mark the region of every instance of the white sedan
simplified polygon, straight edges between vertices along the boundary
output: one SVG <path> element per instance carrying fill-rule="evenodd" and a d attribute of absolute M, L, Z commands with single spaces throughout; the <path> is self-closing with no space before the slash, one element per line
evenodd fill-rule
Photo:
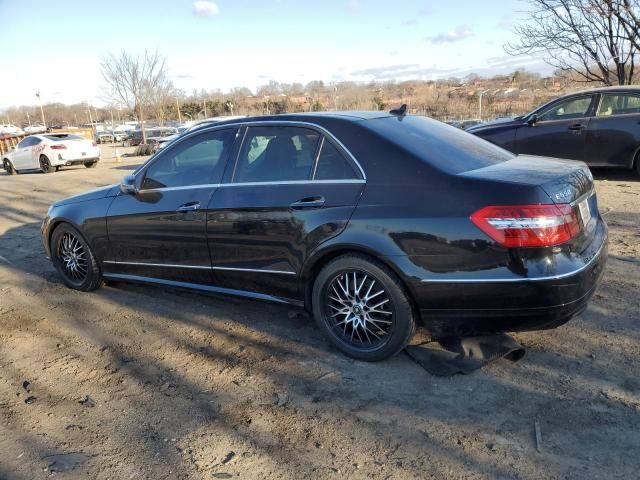
<path fill-rule="evenodd" d="M 14 174 L 20 171 L 29 170 L 39 170 L 45 173 L 49 173 L 64 166 L 84 164 L 87 168 L 95 167 L 100 159 L 101 152 L 96 143 L 73 134 L 56 133 L 56 134 L 31 135 L 23 139 L 19 144 L 3 155 L 2 159 L 3 167 L 8 174 Z"/>

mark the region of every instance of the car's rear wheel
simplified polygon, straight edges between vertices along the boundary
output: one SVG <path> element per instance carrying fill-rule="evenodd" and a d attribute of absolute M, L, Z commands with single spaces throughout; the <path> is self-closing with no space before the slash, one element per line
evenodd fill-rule
<path fill-rule="evenodd" d="M 102 274 L 94 255 L 89 245 L 82 235 L 72 226 L 66 223 L 57 226 L 52 235 L 50 245 L 52 260 L 65 285 L 70 288 L 83 291 L 90 291 L 99 287 L 102 282 Z"/>
<path fill-rule="evenodd" d="M 96 166 L 98 162 L 96 161 L 92 161 L 94 162 L 90 162 L 84 163 L 84 166 L 87 168 L 92 168 L 96 167 Z"/>
<path fill-rule="evenodd" d="M 385 266 L 372 259 L 358 255 L 345 255 L 335 259 L 325 266 L 318 275 L 314 283 L 312 295 L 312 304 L 314 317 L 333 345 L 349 356 L 366 361 L 376 361 L 383 360 L 398 353 L 407 345 L 415 330 L 415 320 L 412 304 L 402 284 L 395 274 Z"/>
<path fill-rule="evenodd" d="M 8 175 L 16 175 L 17 171 L 14 167 L 10 160 L 6 159 L 4 159 L 3 163 L 3 167 L 7 174 Z"/>
<path fill-rule="evenodd" d="M 43 173 L 51 173 L 55 171 L 55 167 L 52 167 L 50 162 L 48 158 L 44 155 L 41 155 L 39 159 L 40 168 Z"/>

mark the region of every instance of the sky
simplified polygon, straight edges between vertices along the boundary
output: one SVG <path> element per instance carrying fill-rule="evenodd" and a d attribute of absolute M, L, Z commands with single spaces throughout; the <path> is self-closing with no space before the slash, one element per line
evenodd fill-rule
<path fill-rule="evenodd" d="M 326 82 L 351 81 L 426 79 L 465 75 L 472 72 L 484 75 L 507 73 L 519 67 L 545 74 L 551 71 L 539 58 L 507 56 L 502 45 L 514 38 L 513 25 L 526 19 L 526 4 L 521 0 L 390 1 L 386 0 L 218 0 L 214 1 L 172 0 L 159 1 L 139 0 L 97 2 L 90 0 L 0 0 L 0 42 L 3 59 L 0 78 L 0 108 L 38 103 L 34 93 L 39 91 L 43 102 L 105 104 L 105 98 L 99 63 L 110 53 L 117 54 L 123 50 L 136 54 L 156 50 L 166 57 L 169 74 L 175 85 L 189 93 L 196 89 L 226 91 L 237 86 L 255 88 L 272 80 L 289 83 L 322 80 Z"/>

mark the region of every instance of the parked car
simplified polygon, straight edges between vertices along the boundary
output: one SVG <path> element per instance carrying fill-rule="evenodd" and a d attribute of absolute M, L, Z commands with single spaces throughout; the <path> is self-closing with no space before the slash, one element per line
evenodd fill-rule
<path fill-rule="evenodd" d="M 176 129 L 171 127 L 157 127 L 153 128 L 145 128 L 146 138 L 163 137 L 172 135 L 176 133 Z M 136 146 L 141 144 L 143 140 L 142 130 L 135 130 L 128 132 L 128 136 L 122 141 L 125 146 Z"/>
<path fill-rule="evenodd" d="M 46 132 L 46 127 L 42 125 L 37 124 L 33 124 L 28 126 L 24 128 L 24 132 L 28 134 L 31 134 L 42 133 Z"/>
<path fill-rule="evenodd" d="M 83 164 L 88 168 L 95 167 L 100 159 L 100 150 L 94 142 L 72 134 L 61 133 L 55 134 L 32 135 L 25 138 L 8 152 L 3 155 L 3 167 L 9 175 L 29 170 L 39 170 L 45 173 L 49 173 L 58 170 L 63 166 Z"/>
<path fill-rule="evenodd" d="M 24 134 L 24 131 L 20 128 L 14 125 L 10 124 L 0 124 L 0 135 L 20 135 Z"/>
<path fill-rule="evenodd" d="M 56 202 L 50 208 L 42 226 L 43 245 L 66 286 L 87 292 L 100 286 L 103 279 L 140 282 L 252 297 L 305 306 L 334 346 L 352 357 L 372 361 L 387 358 L 406 346 L 418 321 L 435 337 L 555 328 L 584 310 L 601 277 L 607 256 L 607 227 L 599 213 L 592 177 L 585 163 L 515 155 L 456 128 L 422 117 L 367 112 L 343 114 L 295 114 L 231 120 L 189 132 L 160 151 L 120 183 Z"/>
<path fill-rule="evenodd" d="M 115 138 L 113 133 L 109 131 L 96 131 L 95 136 L 97 143 L 113 143 Z"/>
<path fill-rule="evenodd" d="M 593 167 L 618 167 L 636 170 L 640 175 L 640 130 L 638 126 L 640 119 L 640 87 L 623 86 L 602 88 L 570 94 L 547 103 L 526 115 L 508 120 L 502 120 L 469 128 L 467 131 L 517 154 L 539 155 L 583 161 Z"/>

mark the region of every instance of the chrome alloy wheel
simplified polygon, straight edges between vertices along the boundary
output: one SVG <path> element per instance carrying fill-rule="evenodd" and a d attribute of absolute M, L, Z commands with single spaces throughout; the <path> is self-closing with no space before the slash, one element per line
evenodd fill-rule
<path fill-rule="evenodd" d="M 326 292 L 326 306 L 325 310 L 326 320 L 340 339 L 355 348 L 363 350 L 374 350 L 384 345 L 387 341 L 394 322 L 394 317 L 392 301 L 380 282 L 367 273 L 359 270 L 350 270 L 339 273 L 328 285 Z"/>
<path fill-rule="evenodd" d="M 58 249 L 58 256 L 65 273 L 70 280 L 76 282 L 82 282 L 86 279 L 88 272 L 86 253 L 81 242 L 72 234 L 66 231 L 61 240 Z"/>

